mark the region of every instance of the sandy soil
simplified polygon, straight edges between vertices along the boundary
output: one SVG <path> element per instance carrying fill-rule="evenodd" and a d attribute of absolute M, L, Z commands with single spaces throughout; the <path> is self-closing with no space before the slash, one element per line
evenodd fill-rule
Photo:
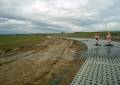
<path fill-rule="evenodd" d="M 69 85 L 73 79 L 75 75 L 78 71 L 84 62 L 84 60 L 80 59 L 80 53 L 86 49 L 86 46 L 82 45 L 79 44 L 79 42 L 70 40 L 62 39 L 48 39 L 41 42 L 40 42 L 36 44 L 28 45 L 27 47 L 15 48 L 0 50 L 0 85 Z"/>

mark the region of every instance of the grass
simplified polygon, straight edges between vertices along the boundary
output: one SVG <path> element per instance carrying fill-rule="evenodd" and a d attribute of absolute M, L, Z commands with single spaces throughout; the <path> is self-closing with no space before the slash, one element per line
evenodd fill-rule
<path fill-rule="evenodd" d="M 44 36 L 36 35 L 0 35 L 0 46 L 14 45 L 15 44 L 16 45 L 20 43 L 29 42 L 27 43 L 32 42 L 40 41 L 44 39 Z"/>
<path fill-rule="evenodd" d="M 52 36 L 63 37 L 67 37 L 82 38 L 94 38 L 95 34 L 95 32 L 74 32 L 76 33 L 72 33 L 58 34 L 53 34 L 49 35 L 51 34 L 36 35 L 29 34 L 27 35 L 0 35 L 0 46 L 13 45 L 19 45 L 17 44 L 21 43 L 28 42 L 26 43 L 40 41 L 44 39 L 46 35 L 47 36 Z M 120 41 L 120 32 L 111 32 L 111 33 L 113 40 Z M 106 39 L 106 36 L 107 32 L 100 32 L 100 38 L 105 39 Z"/>
<path fill-rule="evenodd" d="M 97 32 L 76 32 L 72 33 L 67 33 L 56 35 L 58 37 L 64 37 L 77 38 L 94 38 L 94 37 L 96 33 Z M 117 32 L 111 32 L 112 38 L 112 40 L 119 41 L 120 43 L 120 31 L 115 31 Z M 106 39 L 107 32 L 99 32 L 101 40 L 102 39 Z"/>
<path fill-rule="evenodd" d="M 76 32 L 74 33 L 70 33 L 66 35 L 69 37 L 85 37 L 92 38 L 93 37 L 94 38 L 96 32 Z M 111 34 L 113 37 L 120 36 L 120 32 L 111 32 Z M 107 33 L 108 32 L 99 32 L 101 38 L 102 36 L 102 38 L 105 37 L 106 37 Z"/>

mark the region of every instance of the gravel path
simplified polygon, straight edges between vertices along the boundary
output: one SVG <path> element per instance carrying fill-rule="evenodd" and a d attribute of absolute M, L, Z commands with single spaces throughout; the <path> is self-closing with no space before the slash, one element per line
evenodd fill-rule
<path fill-rule="evenodd" d="M 81 57 L 82 58 L 84 58 L 86 60 L 82 67 L 77 74 L 71 84 L 72 85 L 120 85 L 120 43 L 114 42 L 111 43 L 115 46 L 103 46 L 107 43 L 106 42 L 105 40 L 101 40 L 100 42 L 102 46 L 96 47 L 95 45 L 94 47 L 95 40 L 93 39 L 77 38 L 74 39 L 77 40 L 78 40 L 84 43 L 88 46 L 88 51 L 82 54 Z"/>

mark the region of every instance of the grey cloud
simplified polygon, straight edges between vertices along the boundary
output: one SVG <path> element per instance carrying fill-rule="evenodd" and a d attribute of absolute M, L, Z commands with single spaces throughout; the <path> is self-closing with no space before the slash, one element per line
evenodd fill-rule
<path fill-rule="evenodd" d="M 56 25 L 52 25 L 48 23 L 41 22 L 39 21 L 40 22 L 30 21 L 26 21 L 22 20 L 24 21 L 14 19 L 2 18 L 0 18 L 0 21 L 4 23 L 6 22 L 6 24 L 0 24 L 0 29 L 3 29 L 1 30 L 0 31 L 2 33 L 6 33 L 4 32 L 9 33 L 13 33 L 11 34 L 16 33 L 45 33 L 43 32 L 47 33 L 45 32 L 50 33 L 48 32 L 52 33 L 50 32 L 56 32 L 69 31 L 65 29 L 67 28 L 60 26 Z M 10 21 L 10 20 L 14 20 L 14 23 Z M 27 28 L 27 32 L 26 30 Z"/>
<path fill-rule="evenodd" d="M 24 1 L 18 0 L 11 0 L 13 1 L 7 0 L 0 0 L 0 34 L 3 33 L 38 33 L 60 32 L 64 31 L 66 32 L 79 31 L 79 30 L 86 31 L 98 31 L 115 30 L 120 31 L 120 4 L 119 6 L 120 1 L 118 0 L 74 0 L 22 0 Z M 11 21 L 12 19 L 13 21 L 13 22 Z M 105 27 L 108 26 L 107 28 Z"/>

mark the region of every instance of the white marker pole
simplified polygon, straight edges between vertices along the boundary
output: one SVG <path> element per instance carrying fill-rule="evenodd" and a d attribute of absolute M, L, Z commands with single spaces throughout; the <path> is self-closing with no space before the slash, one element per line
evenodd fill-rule
<path fill-rule="evenodd" d="M 110 31 L 107 36 L 107 43 L 110 44 L 111 44 L 111 38 Z"/>
<path fill-rule="evenodd" d="M 99 34 L 97 32 L 95 36 L 96 41 L 96 45 L 99 45 Z"/>

